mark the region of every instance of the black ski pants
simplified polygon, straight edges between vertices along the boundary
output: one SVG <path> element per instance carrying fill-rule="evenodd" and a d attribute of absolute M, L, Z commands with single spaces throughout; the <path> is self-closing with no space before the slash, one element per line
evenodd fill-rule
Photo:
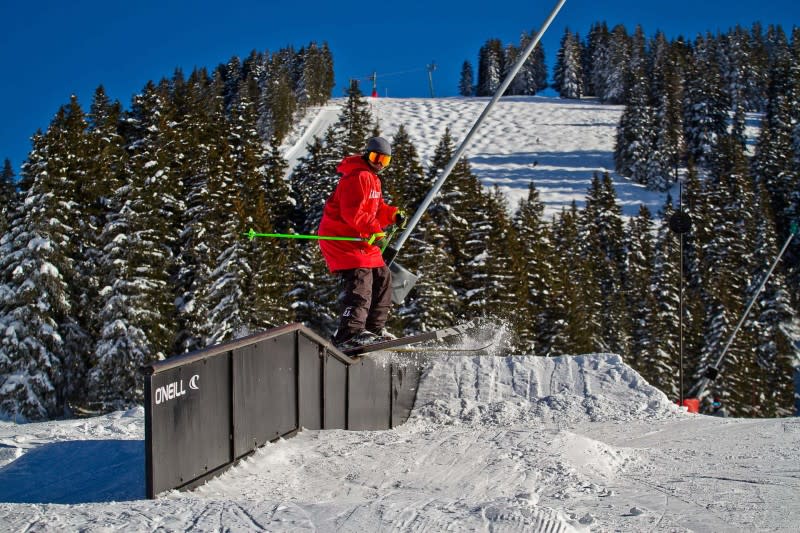
<path fill-rule="evenodd" d="M 340 271 L 342 289 L 339 299 L 341 306 L 341 312 L 338 329 L 333 339 L 334 344 L 342 344 L 365 329 L 377 333 L 382 330 L 388 318 L 391 302 L 391 272 L 387 266 L 371 268 L 359 268 Z"/>

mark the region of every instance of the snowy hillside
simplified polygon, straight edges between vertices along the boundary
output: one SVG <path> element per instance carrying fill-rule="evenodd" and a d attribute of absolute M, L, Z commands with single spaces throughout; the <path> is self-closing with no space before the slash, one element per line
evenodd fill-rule
<path fill-rule="evenodd" d="M 222 476 L 191 492 L 171 492 L 154 501 L 144 500 L 143 413 L 139 410 L 84 420 L 22 425 L 0 424 L 0 530 L 175 531 L 549 531 L 792 531 L 800 521 L 798 462 L 800 458 L 800 419 L 738 420 L 685 414 L 614 355 L 597 354 L 549 359 L 526 357 L 431 357 L 420 385 L 416 408 L 407 424 L 389 431 L 303 431 L 294 438 L 268 445 Z"/>
<path fill-rule="evenodd" d="M 655 215 L 663 205 L 665 194 L 647 191 L 644 187 L 614 173 L 613 155 L 615 134 L 623 106 L 602 105 L 591 101 L 580 101 L 541 97 L 508 97 L 500 100 L 476 133 L 466 154 L 474 172 L 485 186 L 497 185 L 508 195 L 510 208 L 515 208 L 519 199 L 526 197 L 529 180 L 534 180 L 548 217 L 575 200 L 581 207 L 594 172 L 611 172 L 624 214 L 630 216 L 636 215 L 640 204 L 646 204 Z M 488 98 L 397 99 L 390 98 L 367 98 L 383 135 L 391 139 L 400 125 L 404 124 L 426 167 L 437 145 L 448 126 L 455 142 L 459 144 L 487 104 Z M 283 153 L 292 165 L 303 151 L 304 145 L 315 135 L 321 136 L 331 122 L 332 109 L 343 104 L 344 99 L 334 99 L 329 106 L 312 110 L 288 140 Z"/>

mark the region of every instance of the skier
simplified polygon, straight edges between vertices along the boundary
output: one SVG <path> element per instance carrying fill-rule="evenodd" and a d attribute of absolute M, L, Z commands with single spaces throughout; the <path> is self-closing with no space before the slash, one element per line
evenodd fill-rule
<path fill-rule="evenodd" d="M 365 241 L 343 241 L 319 240 L 321 250 L 330 271 L 340 274 L 342 287 L 340 297 L 341 313 L 337 330 L 332 340 L 338 347 L 353 347 L 393 337 L 385 328 L 391 302 L 391 274 L 383 259 L 381 251 L 386 227 L 392 224 L 402 225 L 406 215 L 399 209 L 384 202 L 378 174 L 391 163 L 391 145 L 383 137 L 374 137 L 368 140 L 364 153 L 345 157 L 336 169 L 341 176 L 336 188 L 326 203 L 318 230 L 318 235 L 362 237 Z"/>
<path fill-rule="evenodd" d="M 721 417 L 728 417 L 727 412 L 722 404 L 721 400 L 718 396 L 714 396 L 712 404 L 712 410 L 711 415 Z"/>

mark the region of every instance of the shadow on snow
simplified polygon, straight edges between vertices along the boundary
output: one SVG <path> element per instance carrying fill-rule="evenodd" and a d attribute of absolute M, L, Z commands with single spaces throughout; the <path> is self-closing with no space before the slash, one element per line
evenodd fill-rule
<path fill-rule="evenodd" d="M 144 440 L 82 440 L 47 444 L 31 450 L 16 460 L 0 469 L 0 502 L 15 503 L 38 503 L 71 504 L 134 500 L 143 499 L 145 495 L 144 454 Z"/>

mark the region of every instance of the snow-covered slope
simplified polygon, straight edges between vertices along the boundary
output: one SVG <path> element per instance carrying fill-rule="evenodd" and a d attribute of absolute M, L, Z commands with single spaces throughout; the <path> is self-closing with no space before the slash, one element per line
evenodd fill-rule
<path fill-rule="evenodd" d="M 417 406 L 407 424 L 389 431 L 303 431 L 292 439 L 268 445 L 223 475 L 190 493 L 172 492 L 154 501 L 143 500 L 142 410 L 85 420 L 23 425 L 0 423 L 0 448 L 5 465 L 0 473 L 0 530 L 49 530 L 346 531 L 792 531 L 800 521 L 800 507 L 796 502 L 800 487 L 800 419 L 766 420 L 722 419 L 684 413 L 614 355 L 598 354 L 548 359 L 520 356 L 430 357 L 420 385 Z"/>
<path fill-rule="evenodd" d="M 640 204 L 646 204 L 655 215 L 663 204 L 665 194 L 647 191 L 644 187 L 614 173 L 613 150 L 616 129 L 623 107 L 598 104 L 594 102 L 541 97 L 509 97 L 501 99 L 477 131 L 466 153 L 474 171 L 487 187 L 497 185 L 507 194 L 510 209 L 514 209 L 520 199 L 526 196 L 529 182 L 533 179 L 549 217 L 575 200 L 581 207 L 594 172 L 610 172 L 625 215 L 636 216 Z M 405 126 L 426 168 L 447 127 L 457 147 L 488 103 L 488 98 L 458 98 L 424 99 L 367 98 L 368 102 L 384 136 L 391 139 L 401 124 Z M 322 136 L 325 125 L 332 123 L 332 113 L 345 99 L 334 99 L 329 106 L 311 110 L 284 145 L 284 156 L 295 162 L 305 152 L 301 136 L 312 129 L 308 125 L 315 125 L 314 134 Z"/>

